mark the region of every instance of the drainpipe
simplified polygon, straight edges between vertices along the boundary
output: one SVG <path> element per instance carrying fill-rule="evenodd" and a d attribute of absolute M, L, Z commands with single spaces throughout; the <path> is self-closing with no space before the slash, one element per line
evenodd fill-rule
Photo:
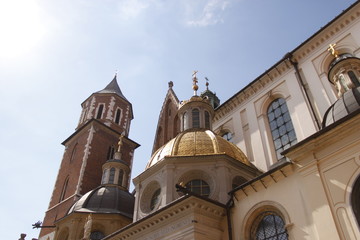
<path fill-rule="evenodd" d="M 311 111 L 313 119 L 314 119 L 318 130 L 321 129 L 321 125 L 318 120 L 316 116 L 314 108 L 312 103 L 310 100 L 309 94 L 306 89 L 304 82 L 300 74 L 298 66 L 298 62 L 294 62 L 292 59 L 293 55 L 290 52 L 285 55 L 284 59 L 288 59 L 288 60 L 293 66 L 295 70 L 296 74 L 296 76 L 302 88 Z"/>
<path fill-rule="evenodd" d="M 230 198 L 226 204 L 226 211 L 228 226 L 228 234 L 229 240 L 232 240 L 232 225 L 230 213 L 231 208 L 234 206 L 233 195 L 234 194 L 230 193 Z"/>

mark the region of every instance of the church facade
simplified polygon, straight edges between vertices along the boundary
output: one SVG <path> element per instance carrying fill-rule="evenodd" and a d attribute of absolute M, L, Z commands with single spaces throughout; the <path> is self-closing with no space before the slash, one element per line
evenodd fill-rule
<path fill-rule="evenodd" d="M 222 104 L 207 84 L 205 91 L 199 91 L 198 80 L 195 71 L 192 78 L 193 93 L 188 100 L 179 101 L 171 81 L 160 112 L 152 153 L 145 170 L 132 180 L 135 187 L 134 193 L 129 192 L 131 170 L 134 152 L 139 144 L 130 139 L 128 135 L 132 118 L 132 107 L 119 88 L 116 77 L 102 90 L 94 93 L 82 103 L 82 112 L 77 129 L 64 143 L 65 151 L 43 226 L 39 240 L 102 239 L 120 240 L 127 239 L 201 239 L 228 240 L 257 239 L 360 239 L 360 33 L 360 3 L 356 2 L 299 46 L 287 54 L 270 68 Z"/>

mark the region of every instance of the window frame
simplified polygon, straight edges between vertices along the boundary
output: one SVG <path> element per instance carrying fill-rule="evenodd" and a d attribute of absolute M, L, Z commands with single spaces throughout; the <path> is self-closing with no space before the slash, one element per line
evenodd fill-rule
<path fill-rule="evenodd" d="M 96 119 L 102 119 L 102 117 L 105 111 L 105 104 L 101 103 L 100 103 L 97 108 L 96 115 Z"/>
<path fill-rule="evenodd" d="M 201 124 L 200 114 L 200 110 L 198 108 L 194 108 L 191 110 L 192 122 L 192 128 L 200 128 Z"/>
<path fill-rule="evenodd" d="M 277 97 L 270 102 L 267 106 L 266 111 L 266 117 L 268 124 L 269 133 L 269 138 L 272 143 L 274 158 L 277 162 L 278 161 L 285 159 L 285 156 L 281 156 L 281 152 L 282 152 L 297 143 L 297 137 L 290 113 L 287 103 L 286 99 L 282 97 Z M 284 132 L 283 134 L 280 132 Z M 286 110 L 285 112 L 284 107 Z"/>
<path fill-rule="evenodd" d="M 277 240 L 279 238 L 278 237 L 285 234 L 286 235 L 286 239 L 284 240 L 289 240 L 289 235 L 287 231 L 285 221 L 277 212 L 269 210 L 271 211 L 264 211 L 257 215 L 253 222 L 251 227 L 250 232 L 251 239 L 255 239 L 264 240 L 273 239 L 275 236 Z M 265 221 L 265 217 L 267 222 L 269 216 L 273 216 L 271 218 L 271 223 L 274 223 L 274 232 L 271 236 L 266 236 Z M 260 231 L 262 231 L 264 237 L 263 238 L 259 238 L 258 236 Z M 280 219 L 282 226 L 277 225 L 277 224 Z M 279 229 L 279 227 L 281 227 L 284 229 Z M 270 225 L 267 225 L 268 229 Z"/>

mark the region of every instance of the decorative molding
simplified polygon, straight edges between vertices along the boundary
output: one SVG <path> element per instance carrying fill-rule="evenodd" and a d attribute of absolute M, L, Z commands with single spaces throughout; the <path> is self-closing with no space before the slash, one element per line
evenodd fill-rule
<path fill-rule="evenodd" d="M 223 118 L 236 108 L 245 103 L 257 93 L 268 86 L 277 79 L 284 75 L 290 70 L 294 71 L 292 65 L 288 64 L 288 60 L 285 57 L 277 63 L 236 94 L 218 108 L 215 111 L 214 123 Z M 360 11 L 358 6 L 349 10 L 346 15 L 341 16 L 328 25 L 324 27 L 292 51 L 293 59 L 298 62 L 303 61 L 321 47 L 327 46 L 330 39 L 353 23 L 356 19 L 360 17 Z"/>
<path fill-rule="evenodd" d="M 194 228 L 198 224 L 208 225 L 213 223 L 205 222 L 205 219 L 211 219 L 216 226 L 220 226 L 223 218 L 226 214 L 225 205 L 218 204 L 193 196 L 188 195 L 171 204 L 165 208 L 141 220 L 136 222 L 109 236 L 104 238 L 105 239 L 117 240 L 134 239 L 148 240 L 157 239 L 162 239 L 170 233 L 174 233 L 177 231 L 182 230 L 187 226 L 190 228 Z"/>

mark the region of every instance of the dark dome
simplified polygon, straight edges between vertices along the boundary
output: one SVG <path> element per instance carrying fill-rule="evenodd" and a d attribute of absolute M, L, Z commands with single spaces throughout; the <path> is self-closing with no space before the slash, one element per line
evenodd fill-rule
<path fill-rule="evenodd" d="M 350 54 L 348 53 L 344 53 L 346 54 L 343 54 L 339 56 L 330 63 L 329 70 L 333 69 L 331 68 L 333 67 L 340 62 L 346 59 L 351 58 L 356 58 L 354 57 Z"/>
<path fill-rule="evenodd" d="M 326 112 L 323 119 L 322 126 L 323 128 L 335 122 L 351 113 L 356 111 L 356 110 L 360 109 L 360 87 L 359 87 L 348 90 L 347 92 L 346 92 L 331 106 L 329 108 Z"/>
<path fill-rule="evenodd" d="M 132 218 L 133 214 L 134 204 L 134 196 L 127 192 L 116 186 L 102 186 L 90 191 L 85 194 L 72 206 L 68 212 L 68 214 L 75 212 L 98 213 L 118 213 L 127 217 Z"/>
<path fill-rule="evenodd" d="M 334 84 L 334 80 L 333 78 L 336 73 L 342 68 L 346 68 L 347 65 L 355 65 L 360 66 L 360 59 L 351 55 L 351 54 L 346 53 L 339 56 L 331 62 L 330 67 L 329 65 L 328 80 L 333 84 Z"/>

